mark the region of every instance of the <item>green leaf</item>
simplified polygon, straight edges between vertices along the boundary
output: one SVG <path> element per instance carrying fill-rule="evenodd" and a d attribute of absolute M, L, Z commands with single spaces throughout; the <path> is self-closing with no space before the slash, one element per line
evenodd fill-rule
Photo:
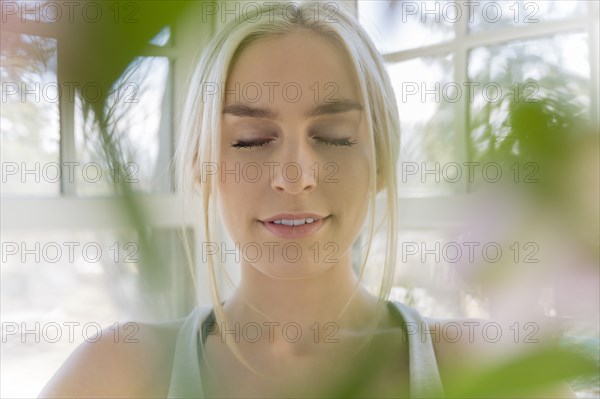
<path fill-rule="evenodd" d="M 556 346 L 546 346 L 541 349 L 522 355 L 512 360 L 481 371 L 473 372 L 459 378 L 455 378 L 445 388 L 448 397 L 474 398 L 491 397 L 519 397 L 523 395 L 542 391 L 559 383 L 577 377 L 597 375 L 600 371 L 597 363 L 583 354 Z"/>

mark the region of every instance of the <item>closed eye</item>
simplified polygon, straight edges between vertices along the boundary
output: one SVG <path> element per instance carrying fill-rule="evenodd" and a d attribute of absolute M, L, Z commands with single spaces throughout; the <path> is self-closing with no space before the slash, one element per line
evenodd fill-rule
<path fill-rule="evenodd" d="M 236 148 L 250 148 L 259 147 L 263 146 L 273 140 L 270 139 L 268 140 L 262 140 L 246 141 L 240 140 L 236 142 L 231 144 L 231 147 Z"/>
<path fill-rule="evenodd" d="M 334 146 L 345 146 L 349 147 L 354 145 L 358 143 L 355 139 L 347 138 L 336 139 L 317 137 L 313 137 L 315 141 L 319 144 L 324 144 Z"/>
<path fill-rule="evenodd" d="M 350 147 L 357 144 L 357 140 L 349 138 L 333 139 L 329 138 L 317 137 L 313 137 L 317 144 L 323 144 L 331 146 L 346 147 Z M 261 147 L 267 144 L 273 140 L 271 138 L 267 140 L 253 140 L 249 141 L 241 140 L 231 144 L 231 147 L 240 149 L 249 148 Z"/>

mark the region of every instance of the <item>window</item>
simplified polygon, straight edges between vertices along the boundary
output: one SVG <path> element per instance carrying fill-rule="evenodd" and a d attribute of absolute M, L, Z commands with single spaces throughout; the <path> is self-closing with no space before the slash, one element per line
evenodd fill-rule
<path fill-rule="evenodd" d="M 405 215 L 404 224 L 424 228 L 427 224 L 452 225 L 458 221 L 451 216 L 452 199 L 473 191 L 477 175 L 486 173 L 470 163 L 484 161 L 494 149 L 501 146 L 507 127 L 501 123 L 507 119 L 508 103 L 515 98 L 533 101 L 548 95 L 558 95 L 572 106 L 575 111 L 593 121 L 597 120 L 597 85 L 589 84 L 597 81 L 596 49 L 599 40 L 593 29 L 598 24 L 597 6 L 591 2 L 560 1 L 548 2 L 515 1 L 511 2 L 479 2 L 468 5 L 450 1 L 402 2 L 383 1 L 357 1 L 357 11 L 359 19 L 384 56 L 397 98 L 401 121 L 401 160 L 398 171 L 401 209 L 410 206 L 419 216 Z M 435 212 L 437 221 L 427 216 L 442 198 L 448 198 L 448 212 Z"/>
<path fill-rule="evenodd" d="M 79 343 L 95 339 L 100 329 L 131 320 L 160 320 L 185 316 L 194 305 L 196 296 L 179 238 L 180 225 L 194 225 L 179 212 L 170 169 L 177 120 L 174 116 L 184 92 L 185 79 L 200 37 L 207 37 L 212 25 L 183 20 L 176 24 L 184 7 L 158 2 L 137 2 L 73 4 L 40 1 L 2 2 L 1 66 L 2 96 L 0 123 L 2 169 L 1 212 L 2 227 L 1 252 L 2 376 L 0 397 L 34 397 Z M 117 182 L 127 178 L 141 208 L 146 208 L 143 232 L 132 228 L 130 209 L 125 208 Z M 107 132 L 120 144 L 120 158 L 108 161 L 94 112 L 103 109 L 109 117 Z M 118 63 L 119 51 L 133 55 L 112 78 L 110 87 L 99 76 Z M 89 80 L 78 71 L 89 71 L 98 65 L 80 66 L 102 53 L 106 57 Z M 127 48 L 128 43 L 145 37 L 138 49 Z M 144 256 L 144 247 L 151 248 L 152 256 Z M 94 45 L 94 35 L 105 36 Z"/>
<path fill-rule="evenodd" d="M 3 32 L 1 61 L 2 61 L 1 75 L 3 83 L 1 127 L 3 171 L 3 194 L 39 196 L 58 195 L 60 191 L 60 181 L 51 177 L 51 171 L 45 170 L 50 178 L 35 182 L 35 167 L 41 168 L 41 164 L 58 165 L 60 158 L 60 142 L 59 111 L 57 75 L 57 43 L 55 39 L 19 33 Z M 22 162 L 27 162 L 31 170 L 32 184 L 22 184 L 22 179 L 9 177 L 16 176 Z"/>
<path fill-rule="evenodd" d="M 400 217 L 397 276 L 391 295 L 434 317 L 455 317 L 530 318 L 536 315 L 557 319 L 566 327 L 565 341 L 588 342 L 590 353 L 598 353 L 598 313 L 584 305 L 598 296 L 598 287 L 582 283 L 590 279 L 597 282 L 597 259 L 582 237 L 598 228 L 597 213 L 591 205 L 576 211 L 580 204 L 572 198 L 596 198 L 597 183 L 585 177 L 597 168 L 597 161 L 585 158 L 586 144 L 579 143 L 574 151 L 569 145 L 583 135 L 586 123 L 596 127 L 591 135 L 598 135 L 598 3 L 585 1 L 356 1 L 358 17 L 384 57 L 396 93 L 401 121 L 401 158 L 399 167 Z M 579 397 L 597 397 L 597 380 L 573 382 Z M 367 276 L 367 282 L 377 287 L 379 276 Z M 574 164 L 580 164 L 579 172 L 567 175 Z M 482 192 L 494 193 L 478 199 Z M 586 212 L 587 218 L 573 215 Z M 570 162 L 581 157 L 587 161 Z M 565 228 L 578 224 L 580 228 Z"/>
<path fill-rule="evenodd" d="M 483 119 L 493 123 L 482 115 L 482 107 L 497 120 L 506 117 L 505 100 L 518 95 L 539 95 L 557 80 L 564 79 L 571 82 L 563 91 L 565 95 L 576 96 L 582 113 L 587 112 L 591 120 L 597 120 L 597 112 L 591 104 L 598 97 L 597 88 L 589 83 L 597 78 L 589 73 L 598 67 L 589 63 L 594 59 L 596 40 L 592 31 L 597 20 L 594 5 L 589 2 L 565 1 L 550 1 L 478 2 L 468 5 L 451 1 L 399 2 L 383 1 L 358 1 L 358 17 L 383 54 L 397 95 L 402 125 L 402 160 L 399 173 L 402 197 L 432 197 L 467 192 L 468 184 L 460 179 L 456 185 L 452 171 L 442 171 L 449 162 L 469 162 L 477 159 Z M 543 82 L 547 87 L 538 87 Z"/>

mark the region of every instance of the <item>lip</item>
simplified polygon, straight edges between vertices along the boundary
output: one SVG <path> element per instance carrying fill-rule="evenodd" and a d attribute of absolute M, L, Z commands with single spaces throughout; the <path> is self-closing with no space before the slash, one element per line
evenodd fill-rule
<path fill-rule="evenodd" d="M 312 213 L 289 214 L 279 214 L 264 220 L 259 220 L 268 231 L 279 238 L 292 239 L 306 238 L 314 234 L 327 222 L 329 215 L 325 216 Z M 314 222 L 296 226 L 290 226 L 272 223 L 276 220 L 287 219 L 303 219 L 305 218 L 312 218 L 316 220 Z"/>
<path fill-rule="evenodd" d="M 267 219 L 260 220 L 266 223 L 276 221 L 274 220 L 289 219 L 287 220 L 293 219 L 297 220 L 302 219 L 311 218 L 317 221 L 326 217 L 326 216 L 313 213 L 281 213 Z"/>

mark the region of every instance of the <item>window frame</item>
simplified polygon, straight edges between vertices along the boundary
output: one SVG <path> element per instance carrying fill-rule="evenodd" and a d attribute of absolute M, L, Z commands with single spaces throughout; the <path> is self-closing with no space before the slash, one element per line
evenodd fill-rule
<path fill-rule="evenodd" d="M 14 196 L 0 196 L 0 229 L 3 233 L 31 231 L 75 230 L 73 231 L 128 228 L 114 211 L 119 206 L 119 198 L 115 196 L 101 197 L 97 196 L 83 197 L 77 196 L 75 181 L 61 179 L 60 193 L 54 197 Z M 187 19 L 185 26 L 172 26 L 170 42 L 164 46 L 149 44 L 138 57 L 165 57 L 169 62 L 159 133 L 159 150 L 157 162 L 161 169 L 170 170 L 179 118 L 175 116 L 174 109 L 183 109 L 180 103 L 184 96 L 187 80 L 195 51 L 189 51 L 197 42 L 187 38 L 203 37 L 214 31 L 214 23 L 195 24 Z M 191 228 L 195 231 L 202 231 L 198 223 L 198 215 L 192 212 L 183 213 L 179 211 L 181 200 L 174 192 L 170 173 L 162 173 L 156 181 L 160 192 L 135 194 L 138 199 L 147 209 L 147 224 L 153 228 L 178 230 L 182 228 Z M 28 20 L 23 21 L 16 16 L 7 16 L 8 23 L 3 25 L 3 31 L 55 39 L 57 44 L 57 86 L 65 87 L 65 66 L 68 62 L 64 49 L 69 38 L 65 36 L 67 21 L 43 22 Z M 59 124 L 59 163 L 63 165 L 67 162 L 77 162 L 75 142 L 75 101 L 70 101 L 68 94 L 61 91 L 58 100 Z M 174 298 L 175 314 L 187 314 L 193 304 L 187 299 Z M 178 288 L 190 282 L 185 275 L 174 275 L 171 292 L 178 292 Z M 210 303 L 210 294 L 198 290 L 200 303 Z M 198 273 L 206 273 L 206 268 L 196 267 Z M 200 242 L 196 242 L 194 246 L 200 248 Z"/>
<path fill-rule="evenodd" d="M 590 104 L 591 120 L 600 125 L 598 109 L 600 36 L 599 5 L 595 2 L 585 2 L 588 9 L 587 15 L 558 21 L 549 21 L 523 26 L 502 28 L 470 34 L 468 30 L 468 18 L 462 18 L 454 25 L 455 38 L 438 44 L 382 54 L 386 63 L 395 63 L 425 56 L 441 56 L 454 53 L 454 81 L 462 85 L 468 80 L 467 71 L 468 54 L 471 49 L 481 46 L 497 45 L 515 40 L 528 39 L 573 31 L 585 31 L 589 38 L 590 74 L 591 81 Z M 117 200 L 113 197 L 76 197 L 74 183 L 62 180 L 61 195 L 53 198 L 33 198 L 1 197 L 0 226 L 2 231 L 20 230 L 91 229 L 118 227 L 120 222 L 110 213 Z M 160 143 L 159 162 L 164 162 L 172 157 L 176 134 L 179 130 L 179 115 L 173 110 L 183 109 L 182 104 L 192 61 L 197 51 L 190 50 L 199 45 L 190 38 L 214 33 L 220 22 L 213 19 L 210 23 L 196 24 L 201 13 L 188 13 L 197 16 L 186 19 L 184 24 L 172 28 L 170 43 L 163 47 L 149 45 L 141 56 L 156 56 L 167 57 L 169 64 L 163 122 L 159 132 Z M 455 193 L 449 196 L 441 195 L 426 197 L 399 197 L 399 229 L 452 229 L 462 226 L 460 215 L 468 211 L 469 193 L 468 182 L 456 185 Z M 180 200 L 170 189 L 168 193 L 139 195 L 140 200 L 147 206 L 149 219 L 148 224 L 158 228 L 170 228 L 191 227 L 195 231 L 202 231 L 197 212 L 178 212 Z M 76 162 L 74 129 L 75 103 L 59 98 L 60 135 L 60 162 Z M 18 33 L 49 37 L 57 40 L 57 79 L 59 86 L 63 81 L 64 52 L 60 50 L 67 39 L 60 34 L 60 26 L 55 23 L 38 23 L 27 21 L 13 25 L 19 27 Z M 465 134 L 455 134 L 455 159 L 467 161 L 468 147 L 468 105 L 466 97 L 462 96 L 455 104 L 456 115 L 454 129 Z M 208 271 L 197 261 L 198 282 L 205 278 L 208 282 Z M 358 0 L 352 0 L 342 3 L 358 16 Z M 198 290 L 199 303 L 211 303 L 208 291 Z M 63 218 L 67 214 L 77 214 L 78 218 Z M 193 247 L 200 248 L 201 243 L 198 238 Z M 172 183 L 163 181 L 162 187 Z"/>
<path fill-rule="evenodd" d="M 468 80 L 468 60 L 469 52 L 478 47 L 499 45 L 518 40 L 525 40 L 578 31 L 587 33 L 589 39 L 590 83 L 590 120 L 595 122 L 596 126 L 600 126 L 600 117 L 598 109 L 599 86 L 599 59 L 600 35 L 599 31 L 600 21 L 599 3 L 584 1 L 587 12 L 584 16 L 576 16 L 561 20 L 554 20 L 518 26 L 511 26 L 477 32 L 469 34 L 469 18 L 465 17 L 469 9 L 462 8 L 463 17 L 453 24 L 454 30 L 454 38 L 438 43 L 406 50 L 382 53 L 385 63 L 390 64 L 425 57 L 453 55 L 454 72 L 453 81 L 463 88 Z M 466 96 L 461 96 L 453 105 L 455 110 L 454 133 L 455 161 L 468 161 L 469 125 L 469 105 Z M 445 197 L 442 195 L 422 197 L 399 196 L 400 207 L 412 202 L 417 198 L 428 209 L 421 214 L 426 215 L 434 209 L 429 207 L 435 205 L 435 198 Z M 454 196 L 460 196 L 469 192 L 469 184 L 466 180 L 454 185 Z M 358 18 L 358 2 L 367 0 L 353 0 L 353 10 Z M 451 217 L 453 210 L 446 216 Z M 442 225 L 447 223 L 442 221 Z"/>

